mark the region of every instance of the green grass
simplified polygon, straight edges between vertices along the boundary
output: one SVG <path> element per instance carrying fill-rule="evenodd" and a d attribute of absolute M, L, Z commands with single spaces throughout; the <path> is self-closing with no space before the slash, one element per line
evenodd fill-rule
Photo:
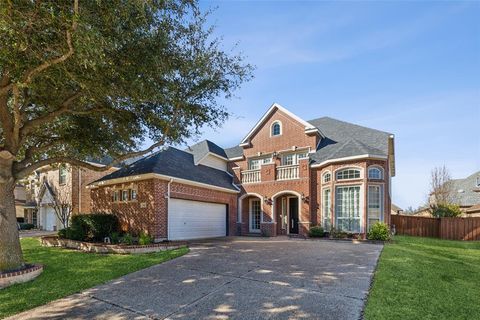
<path fill-rule="evenodd" d="M 42 274 L 31 282 L 19 284 L 0 290 L 0 318 L 18 313 L 83 290 L 106 282 L 132 272 L 178 257 L 187 253 L 189 249 L 185 248 L 155 253 L 132 255 L 107 255 L 95 254 L 57 248 L 42 247 L 38 239 L 32 238 L 21 239 L 25 260 L 30 263 L 40 263 L 45 266 Z"/>
<path fill-rule="evenodd" d="M 397 236 L 394 243 L 386 245 L 381 255 L 365 311 L 365 320 L 382 319 L 480 319 L 480 242 L 467 242 L 443 240 L 428 238 Z"/>

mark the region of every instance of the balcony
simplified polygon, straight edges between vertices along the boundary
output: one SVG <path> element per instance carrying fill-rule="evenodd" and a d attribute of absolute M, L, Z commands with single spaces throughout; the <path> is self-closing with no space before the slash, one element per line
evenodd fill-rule
<path fill-rule="evenodd" d="M 242 184 L 250 183 L 254 183 L 262 181 L 261 180 L 261 174 L 260 170 L 246 170 L 241 172 Z"/>
<path fill-rule="evenodd" d="M 276 180 L 285 180 L 298 179 L 299 177 L 299 166 L 298 164 L 296 165 L 290 165 L 278 166 L 276 169 Z"/>

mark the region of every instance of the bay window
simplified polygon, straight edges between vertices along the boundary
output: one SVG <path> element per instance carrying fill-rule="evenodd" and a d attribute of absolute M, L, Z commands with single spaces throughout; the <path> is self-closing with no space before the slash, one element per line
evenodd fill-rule
<path fill-rule="evenodd" d="M 371 226 L 377 222 L 383 221 L 383 185 L 369 185 L 368 188 L 368 228 L 370 229 Z"/>
<path fill-rule="evenodd" d="M 327 232 L 331 229 L 331 210 L 330 212 L 331 204 L 331 190 L 329 189 L 324 189 L 323 191 L 322 204 L 323 229 Z"/>

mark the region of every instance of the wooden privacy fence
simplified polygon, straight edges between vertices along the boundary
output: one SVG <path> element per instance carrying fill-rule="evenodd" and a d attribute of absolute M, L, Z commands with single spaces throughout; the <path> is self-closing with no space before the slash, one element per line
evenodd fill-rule
<path fill-rule="evenodd" d="M 396 234 L 403 235 L 407 235 L 427 237 L 434 237 L 443 239 L 458 240 L 480 240 L 480 217 L 460 218 L 439 218 L 421 217 L 401 215 L 391 215 L 391 223 L 395 226 Z"/>

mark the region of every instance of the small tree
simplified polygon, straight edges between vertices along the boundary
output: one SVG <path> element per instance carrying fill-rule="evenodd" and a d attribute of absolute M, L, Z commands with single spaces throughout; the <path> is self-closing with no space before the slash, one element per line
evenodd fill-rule
<path fill-rule="evenodd" d="M 460 215 L 461 213 L 460 209 L 455 204 L 455 199 L 456 201 L 454 186 L 448 169 L 444 166 L 440 167 L 435 167 L 431 173 L 431 189 L 429 201 L 430 211 L 433 216 L 438 217 L 452 217 Z"/>
<path fill-rule="evenodd" d="M 71 215 L 73 211 L 72 200 L 72 196 L 70 188 L 64 188 L 58 187 L 56 188 L 52 187 L 52 205 L 56 214 L 56 215 L 62 224 L 64 229 L 69 227 L 69 223 Z M 49 185 L 51 186 L 54 184 L 52 183 Z"/>

